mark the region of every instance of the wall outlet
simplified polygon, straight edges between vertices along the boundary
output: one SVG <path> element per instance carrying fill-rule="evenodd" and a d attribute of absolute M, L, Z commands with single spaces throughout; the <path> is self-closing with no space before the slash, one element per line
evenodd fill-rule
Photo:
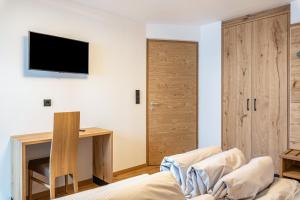
<path fill-rule="evenodd" d="M 51 107 L 52 103 L 51 99 L 44 99 L 44 107 Z"/>

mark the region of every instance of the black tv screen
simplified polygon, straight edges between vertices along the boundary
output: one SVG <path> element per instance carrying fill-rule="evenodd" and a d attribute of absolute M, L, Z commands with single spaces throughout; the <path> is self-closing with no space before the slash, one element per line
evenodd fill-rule
<path fill-rule="evenodd" d="M 88 74 L 88 70 L 89 60 L 88 61 L 89 53 L 89 43 L 75 40 L 69 39 L 53 36 L 37 33 L 29 32 L 29 69 L 62 72 L 79 73 Z"/>

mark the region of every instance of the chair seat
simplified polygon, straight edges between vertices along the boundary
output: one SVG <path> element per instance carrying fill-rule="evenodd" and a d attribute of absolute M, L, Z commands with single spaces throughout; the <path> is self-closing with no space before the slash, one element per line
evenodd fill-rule
<path fill-rule="evenodd" d="M 29 165 L 28 166 L 29 170 L 31 170 L 47 177 L 49 177 L 49 166 L 50 158 L 48 157 L 44 157 L 46 158 L 43 158 L 32 160 L 29 161 Z"/>

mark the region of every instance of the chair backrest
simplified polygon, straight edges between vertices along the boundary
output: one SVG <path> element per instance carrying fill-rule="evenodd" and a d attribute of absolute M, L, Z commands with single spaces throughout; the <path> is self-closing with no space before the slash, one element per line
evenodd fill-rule
<path fill-rule="evenodd" d="M 80 122 L 80 112 L 67 112 L 63 113 L 54 113 L 54 124 L 53 137 L 51 146 L 50 163 L 50 170 L 51 176 L 56 176 L 54 177 L 62 176 L 70 174 L 77 173 L 77 160 L 79 136 Z"/>

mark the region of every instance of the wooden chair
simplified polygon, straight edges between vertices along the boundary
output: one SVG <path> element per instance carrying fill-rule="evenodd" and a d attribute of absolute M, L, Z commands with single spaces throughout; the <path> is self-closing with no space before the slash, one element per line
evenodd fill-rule
<path fill-rule="evenodd" d="M 45 186 L 50 189 L 50 199 L 55 199 L 55 181 L 57 177 L 64 176 L 65 178 L 65 191 L 67 194 L 68 178 L 68 174 L 73 178 L 73 182 L 74 192 L 78 192 L 78 181 L 77 158 L 78 150 L 80 118 L 80 112 L 71 112 L 69 113 L 54 113 L 54 124 L 53 137 L 51 147 L 50 157 L 33 160 L 29 160 L 28 172 L 29 176 L 28 187 L 28 194 L 29 200 L 33 199 L 32 198 L 32 182 L 34 181 Z M 33 172 L 40 174 L 48 178 L 49 182 L 48 184 L 43 181 L 34 177 L 33 176 Z"/>

